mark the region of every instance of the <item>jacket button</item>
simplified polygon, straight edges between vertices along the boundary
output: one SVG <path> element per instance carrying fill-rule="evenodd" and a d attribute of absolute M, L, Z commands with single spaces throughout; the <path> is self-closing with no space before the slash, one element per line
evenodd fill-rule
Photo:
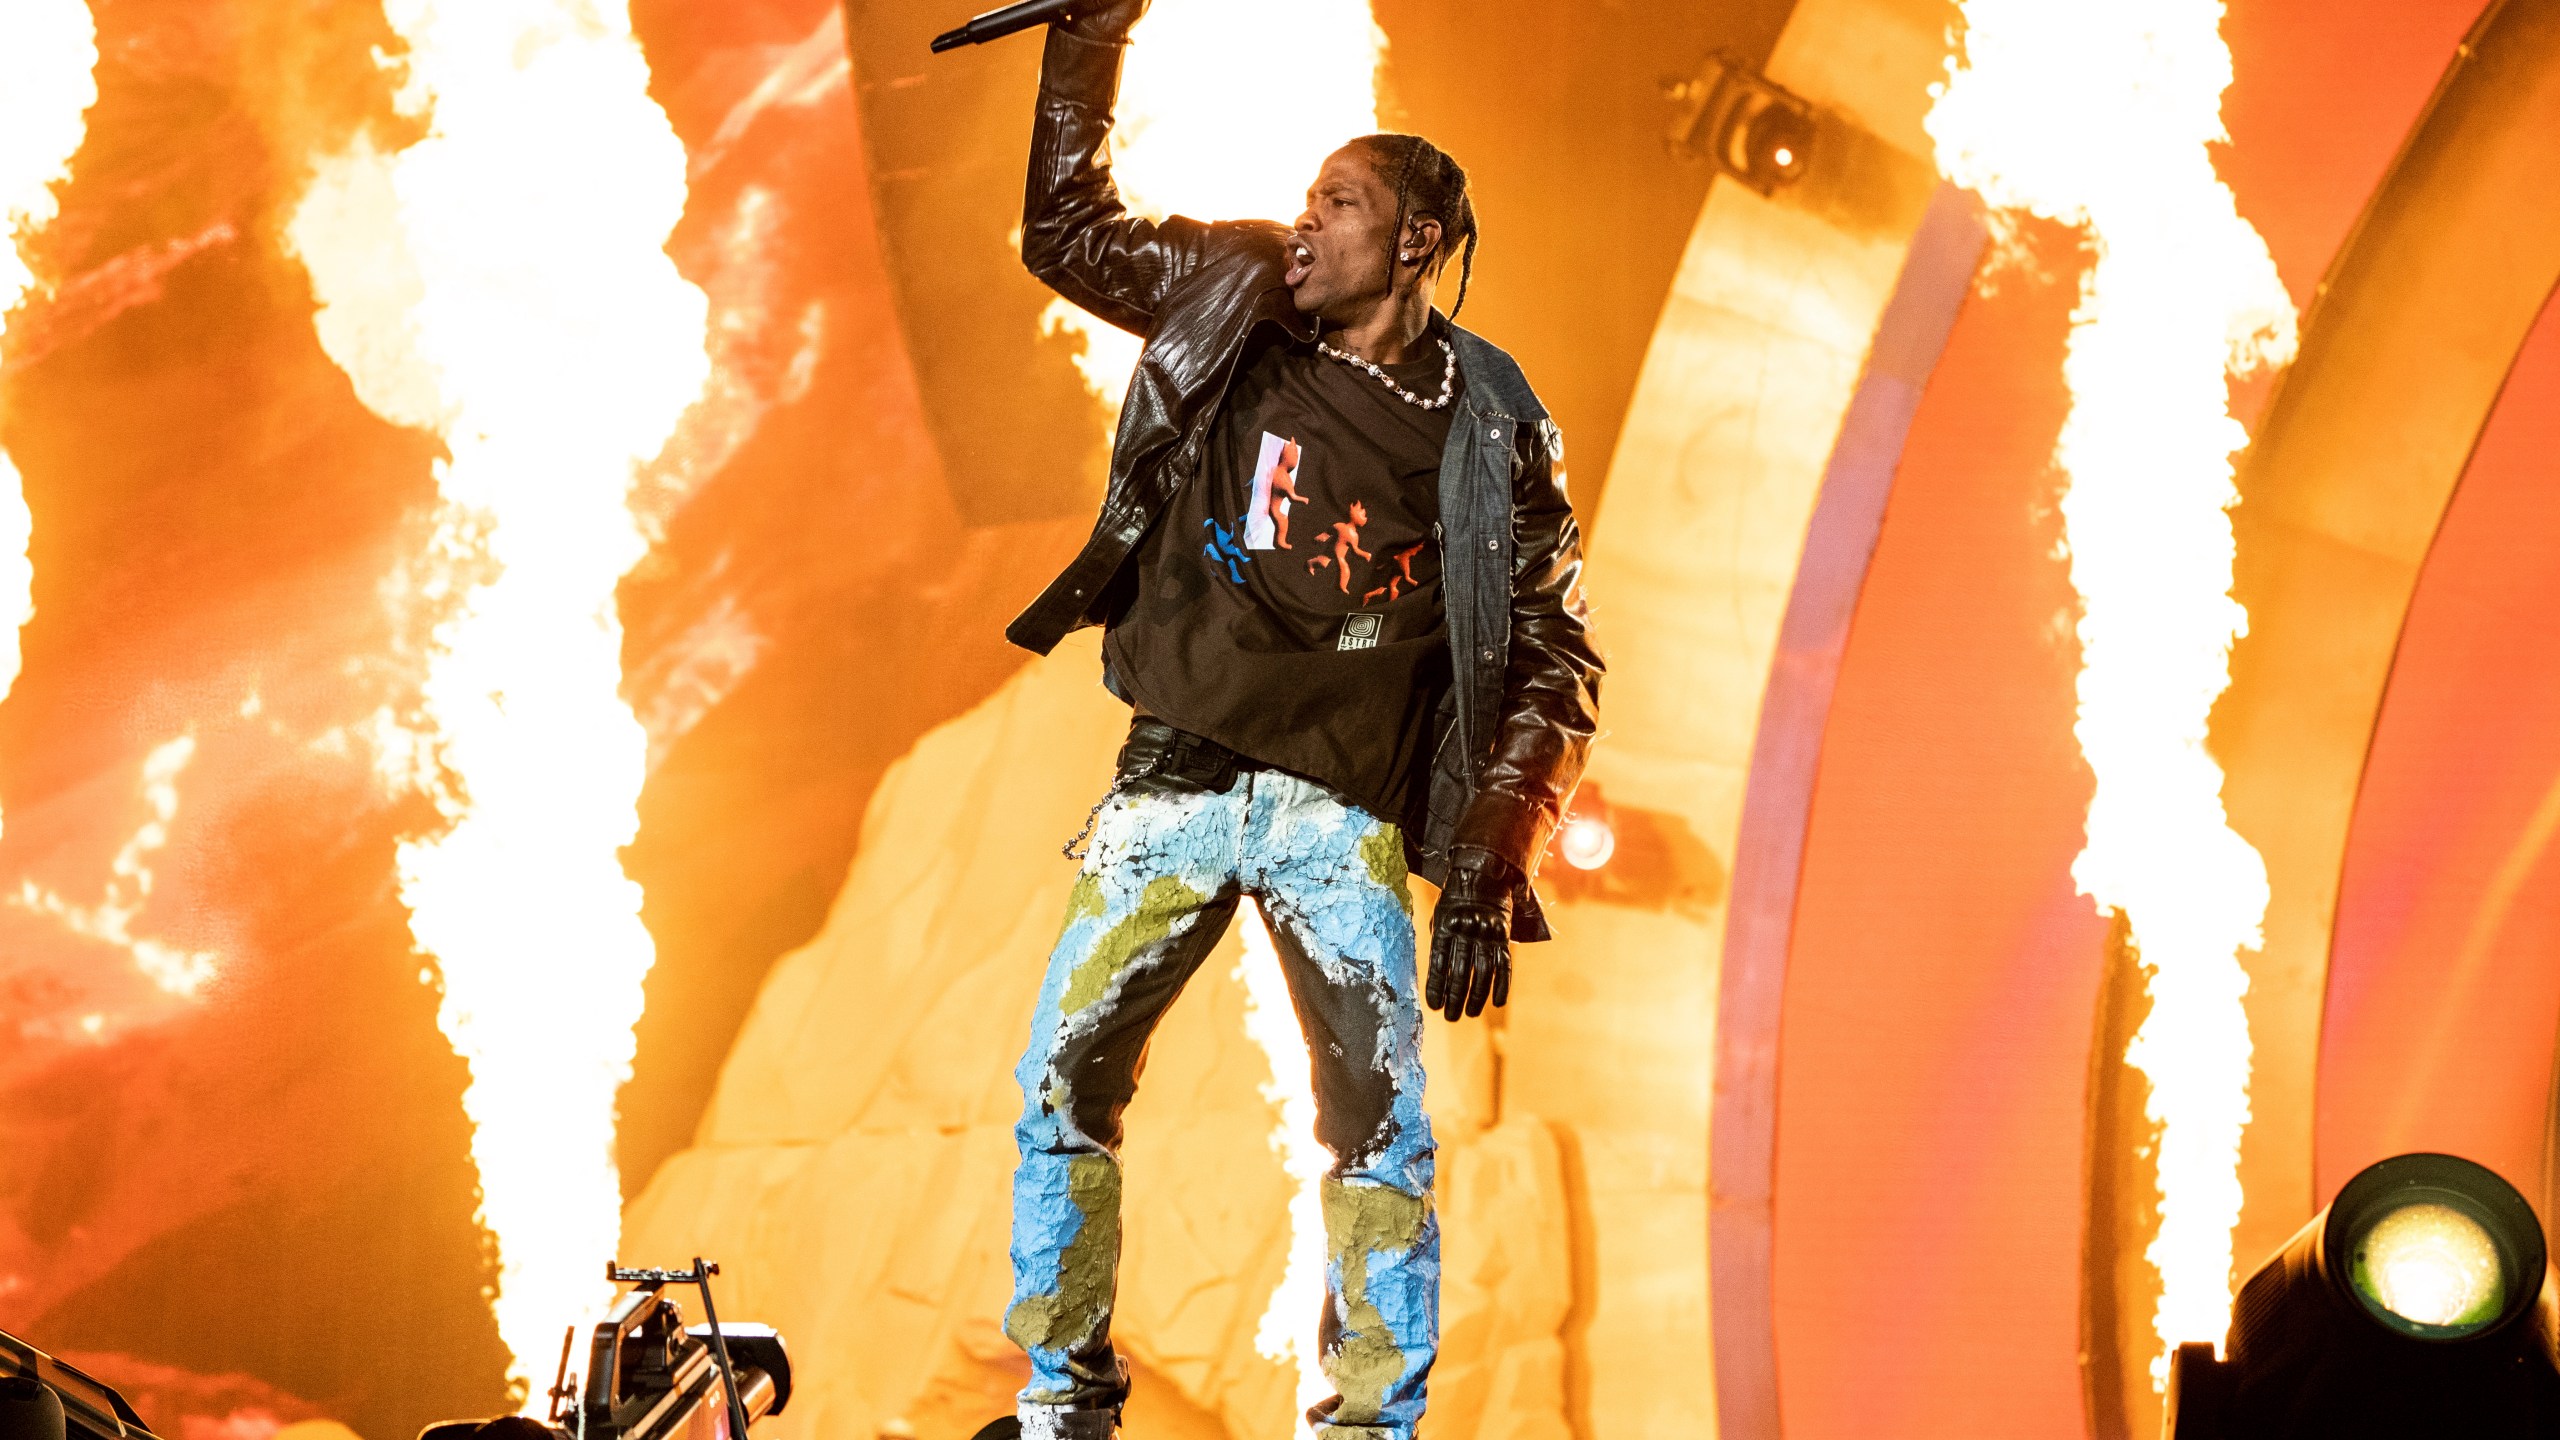
<path fill-rule="evenodd" d="M 1488 539 L 1488 547 L 1490 551 L 1498 552 L 1499 548 L 1499 544 L 1498 539 Z"/>
<path fill-rule="evenodd" d="M 1498 428 L 1489 429 L 1489 437 L 1498 440 L 1501 433 Z"/>
<path fill-rule="evenodd" d="M 1495 660 L 1496 656 L 1492 649 L 1487 649 L 1481 652 L 1483 661 L 1490 663 Z"/>

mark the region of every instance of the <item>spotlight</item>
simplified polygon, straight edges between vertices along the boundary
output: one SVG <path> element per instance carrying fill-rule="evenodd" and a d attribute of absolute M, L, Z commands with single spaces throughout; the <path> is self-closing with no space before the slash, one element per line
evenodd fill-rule
<path fill-rule="evenodd" d="M 1616 852 L 1617 840 L 1615 829 L 1605 809 L 1598 805 L 1596 795 L 1578 800 L 1576 808 L 1568 813 L 1560 829 L 1556 844 L 1557 852 L 1567 864 L 1578 870 L 1593 871 L 1607 864 Z"/>
<path fill-rule="evenodd" d="M 2482 1440 L 2560 1433 L 2560 1294 L 2534 1211 L 2514 1189 L 2482 1166 L 2449 1155 L 2413 1154 L 2382 1161 L 2351 1179 L 2333 1203 L 2242 1285 L 2222 1360 L 2205 1344 L 2180 1345 L 2172 1363 L 2166 1429 L 2169 1440 L 2361 1440 L 2367 1437 L 2454 1436 Z"/>
<path fill-rule="evenodd" d="M 2376 1319 L 2413 1335 L 2455 1337 L 2472 1333 L 2494 1321 L 2503 1311 L 2507 1292 L 2499 1248 L 2487 1228 L 2448 1203 L 2420 1202 L 2394 1210 L 2373 1224 L 2357 1247 L 2350 1271 L 2352 1287 Z"/>
<path fill-rule="evenodd" d="M 1668 140 L 1677 154 L 1711 160 L 1718 168 L 1765 196 L 1801 177 L 1808 162 L 1817 126 L 1810 104 L 1760 75 L 1731 52 L 1718 51 L 1695 78 L 1665 83 L 1665 90 L 1675 109 Z"/>

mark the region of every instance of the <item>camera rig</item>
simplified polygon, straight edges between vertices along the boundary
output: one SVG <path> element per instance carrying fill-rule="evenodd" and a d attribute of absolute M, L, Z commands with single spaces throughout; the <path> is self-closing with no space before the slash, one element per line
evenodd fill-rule
<path fill-rule="evenodd" d="M 569 1376 L 576 1335 L 574 1326 L 565 1336 L 546 1422 L 522 1417 L 444 1422 L 421 1430 L 419 1440 L 743 1440 L 752 1422 L 783 1410 L 792 1393 L 791 1369 L 782 1339 L 770 1326 L 719 1321 L 708 1281 L 719 1268 L 697 1257 L 689 1270 L 606 1268 L 609 1281 L 632 1286 L 593 1329 L 582 1380 Z M 702 1297 L 705 1324 L 688 1326 L 669 1288 L 693 1285 Z"/>

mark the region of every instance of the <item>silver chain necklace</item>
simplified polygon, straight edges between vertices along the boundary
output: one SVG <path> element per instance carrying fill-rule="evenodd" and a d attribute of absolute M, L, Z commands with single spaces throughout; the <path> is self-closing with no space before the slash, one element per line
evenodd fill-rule
<path fill-rule="evenodd" d="M 1441 392 L 1436 398 L 1427 400 L 1402 386 L 1382 366 L 1319 340 L 1315 344 L 1321 353 L 1367 372 L 1404 401 L 1427 411 L 1444 409 L 1453 403 L 1455 374 L 1458 368 L 1454 350 L 1445 340 L 1436 341 L 1447 356 Z"/>

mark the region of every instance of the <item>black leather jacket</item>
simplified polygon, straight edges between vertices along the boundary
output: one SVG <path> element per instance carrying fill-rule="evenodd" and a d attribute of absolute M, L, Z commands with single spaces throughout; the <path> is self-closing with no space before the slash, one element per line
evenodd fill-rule
<path fill-rule="evenodd" d="M 1436 314 L 1432 323 L 1455 347 L 1464 381 L 1439 479 L 1444 600 L 1454 679 L 1432 777 L 1426 833 L 1406 838 L 1411 869 L 1438 882 L 1454 845 L 1483 846 L 1532 875 L 1581 773 L 1593 735 L 1601 670 L 1582 594 L 1580 533 L 1566 496 L 1560 433 L 1508 354 Z M 1007 629 L 1010 641 L 1044 655 L 1071 630 L 1106 621 L 1137 546 L 1178 486 L 1197 473 L 1210 428 L 1248 334 L 1263 322 L 1311 335 L 1282 279 L 1290 230 L 1272 222 L 1151 221 L 1128 215 L 1109 171 L 1107 152 L 1123 46 L 1050 30 L 1031 146 L 1021 245 L 1029 270 L 1070 301 L 1148 341 L 1124 402 L 1100 519 L 1080 554 Z M 1548 938 L 1536 895 L 1525 885 L 1515 904 L 1514 938 Z"/>

